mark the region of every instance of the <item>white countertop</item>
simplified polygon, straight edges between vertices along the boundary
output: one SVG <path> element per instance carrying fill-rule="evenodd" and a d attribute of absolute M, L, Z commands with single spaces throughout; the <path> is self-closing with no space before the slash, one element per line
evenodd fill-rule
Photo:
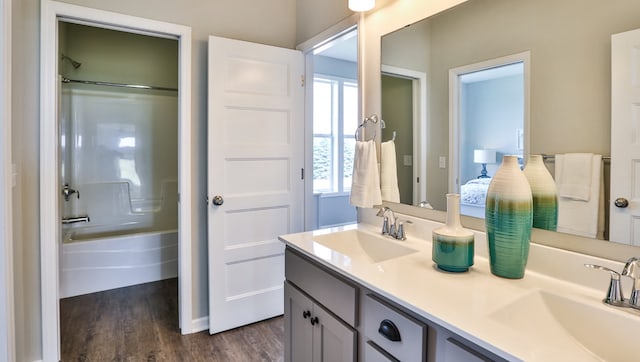
<path fill-rule="evenodd" d="M 581 277 L 595 278 L 598 289 L 571 281 L 558 279 L 528 268 L 523 279 L 507 279 L 491 275 L 486 253 L 484 233 L 476 233 L 476 253 L 473 267 L 466 273 L 447 273 L 436 268 L 431 258 L 431 233 L 419 228 L 408 231 L 408 238 L 405 242 L 388 239 L 390 243 L 402 243 L 418 252 L 377 263 L 372 262 L 365 257 L 348 257 L 320 246 L 313 240 L 319 235 L 354 229 L 375 235 L 380 234 L 377 226 L 366 224 L 348 226 L 281 236 L 281 240 L 291 247 L 304 253 L 325 266 L 355 281 L 431 321 L 508 360 L 541 361 L 595 361 L 602 360 L 564 333 L 562 325 L 541 319 L 539 323 L 526 323 L 526 329 L 499 313 L 504 306 L 518 306 L 540 290 L 588 304 L 594 310 L 604 309 L 618 318 L 640 318 L 627 312 L 603 305 L 601 301 L 605 294 L 609 276 L 605 273 L 600 274 L 584 268 L 582 262 L 593 262 L 595 258 L 558 250 L 562 255 L 558 256 L 555 249 L 532 244 L 529 261 L 536 268 L 549 263 L 549 271 L 558 270 L 558 263 L 568 263 L 565 269 L 572 270 Z M 611 335 L 611 341 L 598 341 L 604 345 L 616 342 L 616 335 Z M 427 237 L 415 237 L 419 232 Z M 584 329 L 593 327 L 586 322 Z M 524 302 L 523 307 L 530 305 Z"/>

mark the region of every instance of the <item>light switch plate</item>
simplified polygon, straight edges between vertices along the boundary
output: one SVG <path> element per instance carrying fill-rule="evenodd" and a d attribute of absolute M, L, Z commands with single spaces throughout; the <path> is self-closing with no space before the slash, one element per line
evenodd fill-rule
<path fill-rule="evenodd" d="M 446 168 L 446 156 L 440 156 L 439 159 L 439 168 L 444 169 Z"/>
<path fill-rule="evenodd" d="M 412 166 L 412 155 L 403 155 L 403 165 L 406 166 Z"/>

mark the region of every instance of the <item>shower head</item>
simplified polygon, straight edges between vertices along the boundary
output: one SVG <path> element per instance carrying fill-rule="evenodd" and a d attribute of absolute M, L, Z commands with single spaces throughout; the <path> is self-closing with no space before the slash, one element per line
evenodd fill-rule
<path fill-rule="evenodd" d="M 61 57 L 62 60 L 68 60 L 76 70 L 77 69 L 83 64 L 81 63 L 76 61 L 69 57 L 64 54 L 62 54 Z"/>

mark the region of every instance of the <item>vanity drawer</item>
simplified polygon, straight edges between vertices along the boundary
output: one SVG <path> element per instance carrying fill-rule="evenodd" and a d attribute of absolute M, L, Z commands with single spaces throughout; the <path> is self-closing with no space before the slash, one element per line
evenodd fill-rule
<path fill-rule="evenodd" d="M 373 342 L 369 340 L 365 345 L 364 356 L 364 361 L 369 362 L 399 362 L 399 360 L 394 357 L 390 355 L 380 347 Z"/>
<path fill-rule="evenodd" d="M 378 297 L 372 294 L 368 294 L 363 298 L 362 309 L 362 329 L 365 339 L 371 341 L 395 358 L 404 362 L 417 361 L 425 361 L 427 349 L 427 326 L 414 318 L 411 317 L 391 306 Z M 391 340 L 398 336 L 398 340 Z"/>
<path fill-rule="evenodd" d="M 308 260 L 289 248 L 285 249 L 285 275 L 286 279 L 304 291 L 322 305 L 344 321 L 353 327 L 357 326 L 357 315 L 358 289 L 354 284 L 350 283 L 329 271 L 322 268 L 313 262 Z"/>

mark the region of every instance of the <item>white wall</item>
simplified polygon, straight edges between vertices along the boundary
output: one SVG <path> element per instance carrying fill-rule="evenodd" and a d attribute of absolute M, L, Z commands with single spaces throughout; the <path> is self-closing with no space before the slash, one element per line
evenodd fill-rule
<path fill-rule="evenodd" d="M 295 0 L 273 0 L 269 1 L 237 0 L 232 2 L 220 0 L 186 0 L 182 1 L 162 0 L 114 0 L 110 1 L 92 0 L 70 0 L 69 3 L 190 26 L 193 30 L 192 59 L 192 127 L 193 137 L 192 152 L 194 156 L 192 169 L 199 170 L 193 182 L 193 204 L 199 207 L 194 215 L 199 226 L 192 230 L 193 239 L 193 320 L 207 315 L 206 208 L 203 201 L 206 194 L 206 99 L 207 36 L 215 35 L 291 48 L 296 46 L 296 11 Z M 13 83 L 13 120 L 12 125 L 13 157 L 18 169 L 18 186 L 15 190 L 13 207 L 15 298 L 17 361 L 41 360 L 40 275 L 39 261 L 40 255 L 40 244 L 37 225 L 39 218 L 39 151 L 38 147 L 39 137 L 39 46 L 40 0 L 20 0 L 13 3 L 13 77 L 21 81 Z"/>

